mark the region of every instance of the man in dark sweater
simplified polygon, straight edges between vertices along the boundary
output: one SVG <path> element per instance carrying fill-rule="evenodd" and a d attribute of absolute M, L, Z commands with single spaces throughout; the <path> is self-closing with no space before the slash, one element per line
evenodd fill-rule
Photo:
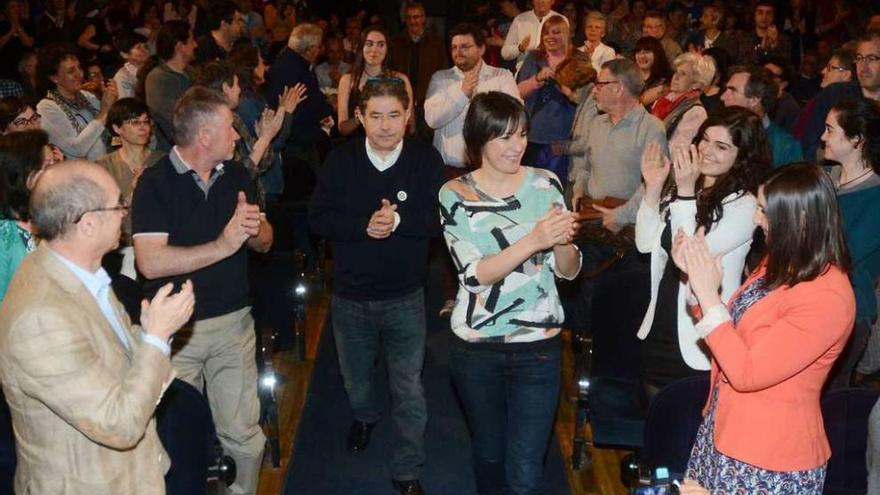
<path fill-rule="evenodd" d="M 419 483 L 420 470 L 424 460 L 424 434 L 427 417 L 425 400 L 420 376 L 423 364 L 426 328 L 423 285 L 426 277 L 429 240 L 441 233 L 436 203 L 444 178 L 442 158 L 433 147 L 418 140 L 404 140 L 409 102 L 404 86 L 395 78 L 366 83 L 356 115 L 365 129 L 366 140 L 354 139 L 330 153 L 321 170 L 309 214 L 310 225 L 316 234 L 332 242 L 334 250 L 334 292 L 331 307 L 331 315 L 341 369 L 354 418 L 348 437 L 348 448 L 355 453 L 368 447 L 371 430 L 382 414 L 381 394 L 376 391 L 373 381 L 375 363 L 381 350 L 388 368 L 389 386 L 393 402 L 390 470 L 395 488 L 400 494 L 424 494 Z"/>
<path fill-rule="evenodd" d="M 225 60 L 230 51 L 243 34 L 244 22 L 243 13 L 230 1 L 222 1 L 215 4 L 207 14 L 211 31 L 197 40 L 198 46 L 195 63 L 201 65 L 208 62 L 219 60 Z"/>

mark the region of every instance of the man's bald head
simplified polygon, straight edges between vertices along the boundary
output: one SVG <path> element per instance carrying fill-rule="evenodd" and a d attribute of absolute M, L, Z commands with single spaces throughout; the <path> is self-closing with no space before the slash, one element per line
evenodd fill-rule
<path fill-rule="evenodd" d="M 41 174 L 31 195 L 29 208 L 32 216 L 32 222 L 40 236 L 47 241 L 63 237 L 71 230 L 77 220 L 88 211 L 102 208 L 107 202 L 107 185 L 113 183 L 113 178 L 102 167 L 86 161 L 74 160 L 54 165 Z"/>

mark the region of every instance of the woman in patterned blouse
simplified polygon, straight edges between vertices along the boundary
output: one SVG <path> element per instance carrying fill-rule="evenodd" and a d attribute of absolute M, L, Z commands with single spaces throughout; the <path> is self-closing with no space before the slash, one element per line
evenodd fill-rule
<path fill-rule="evenodd" d="M 767 241 L 767 255 L 725 306 L 719 294 L 721 275 L 720 259 L 711 256 L 701 232 L 695 236 L 677 235 L 673 249 L 674 262 L 688 275 L 690 288 L 699 303 L 697 331 L 712 354 L 711 387 L 702 422 L 689 461 L 683 493 L 764 493 L 800 495 L 821 494 L 830 450 L 820 409 L 820 393 L 831 368 L 849 338 L 855 317 L 855 301 L 848 275 L 851 264 L 832 181 L 817 164 L 802 163 L 785 166 L 769 177 L 759 189 L 754 223 L 764 231 Z"/>
<path fill-rule="evenodd" d="M 446 183 L 440 192 L 441 216 L 445 239 L 461 281 L 450 323 L 454 333 L 449 366 L 472 430 L 476 480 L 479 493 L 538 493 L 543 485 L 543 460 L 552 428 L 560 386 L 560 332 L 563 314 L 555 284 L 555 277 L 573 279 L 580 270 L 580 253 L 571 241 L 577 230 L 576 216 L 565 208 L 560 181 L 551 171 L 520 166 L 528 135 L 526 116 L 522 104 L 510 95 L 492 91 L 473 97 L 463 127 L 467 156 L 475 171 Z"/>

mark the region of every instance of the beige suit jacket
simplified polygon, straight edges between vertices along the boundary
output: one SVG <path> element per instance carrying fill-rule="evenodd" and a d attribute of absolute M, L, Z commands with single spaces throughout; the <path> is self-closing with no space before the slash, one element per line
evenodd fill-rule
<path fill-rule="evenodd" d="M 44 244 L 37 251 L 25 258 L 12 282 L 0 312 L 0 378 L 11 412 L 15 433 L 18 463 L 15 478 L 15 489 L 18 494 L 88 495 L 165 494 L 163 475 L 171 465 L 157 435 L 153 413 L 164 389 L 174 375 L 169 360 L 158 348 L 141 342 L 141 327 L 133 326 L 121 304 L 111 295 L 112 302 L 123 324 L 129 331 L 132 349 L 128 350 L 120 341 L 86 287 Z"/>

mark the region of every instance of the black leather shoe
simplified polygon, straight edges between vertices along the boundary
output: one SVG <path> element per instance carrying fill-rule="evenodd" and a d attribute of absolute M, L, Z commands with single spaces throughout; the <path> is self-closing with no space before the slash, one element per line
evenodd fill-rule
<path fill-rule="evenodd" d="M 365 450 L 368 446 L 370 441 L 371 433 L 376 423 L 368 423 L 355 420 L 350 427 L 347 439 L 347 446 L 350 452 L 360 452 Z"/>
<path fill-rule="evenodd" d="M 424 495 L 425 493 L 422 488 L 420 484 L 418 478 L 414 480 L 392 480 L 392 484 L 395 489 L 402 495 Z"/>

